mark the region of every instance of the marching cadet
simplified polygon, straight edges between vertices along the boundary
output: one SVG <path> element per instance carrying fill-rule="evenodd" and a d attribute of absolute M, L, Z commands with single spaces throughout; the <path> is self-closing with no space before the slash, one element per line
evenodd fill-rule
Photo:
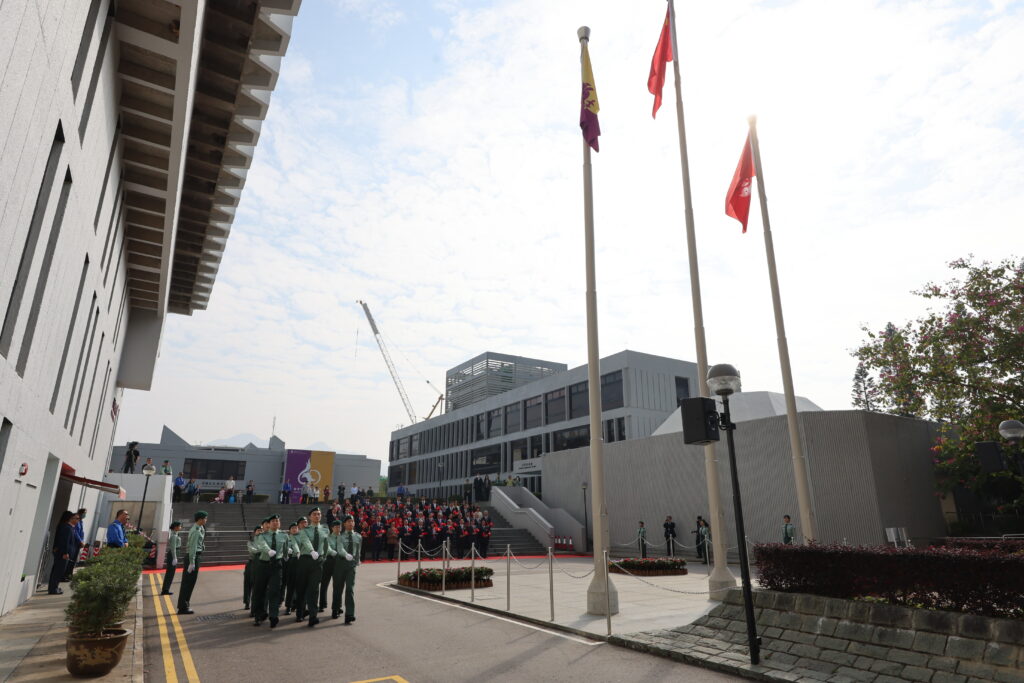
<path fill-rule="evenodd" d="M 190 607 L 190 601 L 198 576 L 198 572 L 201 562 L 201 556 L 204 549 L 205 526 L 208 516 L 207 512 L 201 510 L 194 513 L 194 523 L 189 531 L 186 550 L 188 563 L 185 574 L 182 579 L 177 606 L 178 614 L 188 615 L 195 613 Z"/>
<path fill-rule="evenodd" d="M 290 606 L 296 612 L 296 622 L 302 621 L 304 617 L 300 616 L 304 611 L 303 606 L 305 598 L 306 576 L 301 555 L 302 541 L 305 530 L 309 526 L 309 521 L 307 517 L 303 516 L 298 519 L 296 523 L 298 530 L 297 534 L 291 539 L 293 545 L 294 557 L 296 561 L 295 572 L 294 576 L 295 578 L 292 601 Z"/>
<path fill-rule="evenodd" d="M 256 542 L 258 553 L 255 565 L 254 596 L 255 625 L 260 626 L 269 616 L 270 628 L 275 628 L 279 622 L 283 569 L 284 562 L 288 556 L 290 543 L 288 534 L 280 530 L 280 518 L 275 514 L 264 520 L 267 530 L 259 536 Z"/>
<path fill-rule="evenodd" d="M 329 524 L 330 534 L 327 540 L 327 544 L 319 594 L 319 611 L 324 611 L 327 607 L 327 595 L 329 586 L 333 577 L 333 572 L 337 553 L 332 548 L 331 539 L 340 533 L 342 524 L 340 519 L 334 519 Z"/>
<path fill-rule="evenodd" d="M 250 612 L 250 616 L 254 616 L 254 611 L 251 606 L 251 600 L 253 592 L 253 585 L 254 563 L 259 552 L 256 547 L 255 542 L 263 531 L 263 525 L 254 528 L 249 540 L 247 542 L 248 559 L 243 573 L 243 600 L 244 608 Z"/>
<path fill-rule="evenodd" d="M 296 622 L 302 622 L 308 615 L 308 626 L 312 627 L 319 623 L 318 616 L 319 596 L 323 567 L 323 560 L 326 550 L 328 530 L 319 523 L 322 515 L 320 508 L 316 507 L 309 512 L 309 525 L 300 532 L 298 539 L 300 550 L 300 559 L 299 572 L 302 577 L 300 581 L 304 595 L 304 599 L 300 597 L 299 607 L 296 617 Z"/>
<path fill-rule="evenodd" d="M 298 536 L 300 529 L 299 522 L 306 521 L 304 517 L 289 526 L 287 542 L 288 542 L 288 553 L 285 561 L 284 580 L 284 590 L 285 616 L 290 615 L 295 606 L 296 589 L 298 584 L 298 557 L 299 553 Z"/>
<path fill-rule="evenodd" d="M 167 547 L 165 553 L 165 574 L 162 587 L 161 595 L 172 595 L 171 587 L 178 563 L 178 550 L 181 544 L 181 540 L 178 535 L 181 525 L 180 521 L 173 521 L 170 526 Z"/>
<path fill-rule="evenodd" d="M 359 563 L 362 537 L 354 531 L 354 518 L 350 514 L 344 518 L 343 523 L 344 531 L 334 539 L 334 545 L 337 555 L 334 567 L 334 588 L 332 598 L 332 618 L 337 619 L 341 613 L 341 606 L 342 590 L 344 590 L 345 606 L 344 612 L 346 625 L 355 621 L 355 609 L 354 588 L 356 569 Z"/>

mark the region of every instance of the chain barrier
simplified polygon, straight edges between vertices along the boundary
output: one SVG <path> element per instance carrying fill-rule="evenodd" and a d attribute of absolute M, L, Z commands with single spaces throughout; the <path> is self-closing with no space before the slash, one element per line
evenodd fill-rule
<path fill-rule="evenodd" d="M 546 558 L 533 567 L 529 567 L 525 565 L 516 558 L 515 554 L 509 550 L 508 552 L 512 560 L 520 567 L 531 571 L 539 568 L 547 563 L 547 559 Z"/>
<path fill-rule="evenodd" d="M 638 580 L 647 585 L 667 591 L 675 593 L 693 595 L 705 595 L 710 594 L 711 590 L 694 591 L 690 591 L 675 589 L 659 585 L 646 580 L 645 579 L 630 572 L 622 566 L 620 562 L 612 561 L 609 564 L 616 566 L 621 572 Z"/>
<path fill-rule="evenodd" d="M 554 556 L 553 561 L 556 569 L 560 572 L 574 579 L 583 579 L 589 576 L 594 573 L 595 569 L 591 568 L 588 572 L 578 576 L 571 573 L 561 568 L 557 559 L 558 558 Z"/>

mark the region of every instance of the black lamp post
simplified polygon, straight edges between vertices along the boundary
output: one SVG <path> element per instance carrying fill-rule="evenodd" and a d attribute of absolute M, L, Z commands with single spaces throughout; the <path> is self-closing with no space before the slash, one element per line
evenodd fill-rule
<path fill-rule="evenodd" d="M 142 468 L 142 472 L 145 476 L 145 480 L 143 498 L 140 507 L 139 518 L 137 528 L 137 532 L 142 532 L 143 516 L 148 488 L 148 484 L 152 475 L 156 473 L 156 467 L 148 462 Z"/>
<path fill-rule="evenodd" d="M 590 547 L 589 540 L 589 528 L 587 512 L 587 492 L 588 484 L 584 481 L 581 486 L 583 494 L 583 514 L 585 530 L 584 542 L 585 546 L 584 550 L 588 552 Z"/>
<path fill-rule="evenodd" d="M 707 382 L 710 392 L 722 397 L 723 411 L 720 417 L 720 429 L 726 432 L 733 495 L 733 499 L 742 582 L 742 586 L 751 664 L 758 664 L 760 640 L 757 636 L 748 559 L 740 490 L 738 480 L 733 433 L 737 426 L 730 420 L 729 396 L 741 389 L 740 374 L 736 368 L 727 364 L 718 364 L 709 369 Z"/>

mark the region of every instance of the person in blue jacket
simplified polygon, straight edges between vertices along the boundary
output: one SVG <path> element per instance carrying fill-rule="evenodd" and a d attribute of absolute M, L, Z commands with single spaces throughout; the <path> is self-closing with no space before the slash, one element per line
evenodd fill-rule
<path fill-rule="evenodd" d="M 59 586 L 60 581 L 66 575 L 68 562 L 72 561 L 77 555 L 78 546 L 74 533 L 74 528 L 79 520 L 78 514 L 66 510 L 61 516 L 56 529 L 52 550 L 53 554 L 53 562 L 48 584 L 48 594 L 57 595 L 64 593 Z"/>
<path fill-rule="evenodd" d="M 107 530 L 107 545 L 110 547 L 121 548 L 127 545 L 125 526 L 129 518 L 128 512 L 123 509 L 117 511 L 115 519 L 110 525 Z"/>

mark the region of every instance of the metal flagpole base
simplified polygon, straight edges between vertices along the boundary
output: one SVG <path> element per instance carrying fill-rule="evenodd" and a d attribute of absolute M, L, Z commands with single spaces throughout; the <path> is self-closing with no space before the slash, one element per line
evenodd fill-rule
<path fill-rule="evenodd" d="M 606 616 L 610 613 L 612 615 L 619 613 L 618 592 L 610 578 L 605 583 L 605 577 L 596 572 L 588 588 L 587 595 L 587 614 Z"/>

